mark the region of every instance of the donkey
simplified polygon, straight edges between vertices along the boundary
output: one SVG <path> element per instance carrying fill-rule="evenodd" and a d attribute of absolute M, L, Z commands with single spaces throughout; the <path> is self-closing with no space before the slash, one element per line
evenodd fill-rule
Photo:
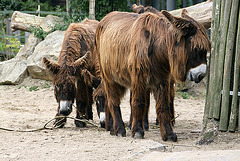
<path fill-rule="evenodd" d="M 94 41 L 96 28 L 99 22 L 98 21 L 86 19 L 80 23 L 74 23 L 70 24 L 65 34 L 61 51 L 58 59 L 58 63 L 51 61 L 45 57 L 43 57 L 43 63 L 47 69 L 54 75 L 53 79 L 54 91 L 55 97 L 58 103 L 58 107 L 56 116 L 65 116 L 69 115 L 72 111 L 72 106 L 76 98 L 76 112 L 77 110 L 76 119 L 84 118 L 89 119 L 93 119 L 92 109 L 93 97 L 92 99 L 93 87 L 96 89 L 100 82 L 99 78 L 94 76 L 96 75 L 96 64 L 94 60 L 92 60 L 92 55 L 94 48 Z M 54 126 L 63 127 L 66 122 L 66 118 L 60 118 L 55 121 Z M 78 127 L 85 127 L 86 123 L 79 121 L 75 120 L 75 125 Z M 101 111 L 105 111 L 102 108 Z"/>
<path fill-rule="evenodd" d="M 126 132 L 121 114 L 120 106 L 120 102 L 125 93 L 127 88 L 130 88 L 130 102 L 132 114 L 132 127 L 131 129 L 133 138 L 144 138 L 143 121 L 147 106 L 150 92 L 152 92 L 156 101 L 156 112 L 160 127 L 161 136 L 164 141 L 170 140 L 177 141 L 177 135 L 173 132 L 171 120 L 170 103 L 170 91 L 174 90 L 174 86 L 170 84 L 172 79 L 185 82 L 186 78 L 197 83 L 201 81 L 206 74 L 207 68 L 206 54 L 210 49 L 210 42 L 205 29 L 202 25 L 189 16 L 186 10 L 183 10 L 181 17 L 175 17 L 166 11 L 162 11 L 160 15 L 149 13 L 138 14 L 121 12 L 112 12 L 105 16 L 100 22 L 96 31 L 96 49 L 102 78 L 104 83 L 107 99 L 107 106 L 109 111 L 106 111 L 106 125 L 111 134 L 122 136 L 126 136 Z M 111 116 L 113 125 L 111 128 Z"/>
<path fill-rule="evenodd" d="M 160 16 L 162 14 L 158 10 L 151 6 L 147 6 L 145 7 L 141 5 L 137 6 L 136 4 L 133 4 L 132 7 L 133 12 L 136 13 L 141 14 L 146 12 L 150 12 L 156 14 Z M 174 125 L 175 121 L 175 117 L 174 104 L 174 100 L 175 94 L 174 87 L 170 87 L 170 113 L 172 125 Z M 149 100 L 147 100 L 147 109 L 144 118 L 144 128 L 147 132 L 149 128 L 148 118 L 149 106 Z M 170 84 L 170 86 L 174 86 L 175 82 L 174 78 L 172 77 Z M 130 120 L 129 127 L 131 130 L 132 118 L 132 113 L 130 116 Z M 157 117 L 156 120 L 156 125 L 160 124 L 159 123 Z"/>

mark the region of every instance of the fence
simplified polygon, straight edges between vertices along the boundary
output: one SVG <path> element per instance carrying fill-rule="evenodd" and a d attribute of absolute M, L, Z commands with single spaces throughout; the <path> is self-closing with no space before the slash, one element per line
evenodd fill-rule
<path fill-rule="evenodd" d="M 23 44 L 25 44 L 27 41 L 30 34 L 29 32 L 22 32 L 18 30 L 19 31 L 12 32 L 11 28 L 10 24 L 11 26 L 11 18 L 6 18 L 6 34 L 2 34 L 1 33 L 0 38 L 16 38 Z M 65 12 L 60 12 L 62 13 L 57 12 L 53 12 L 41 11 L 42 12 L 34 11 L 21 11 L 21 12 L 30 14 L 34 14 L 40 16 L 40 14 L 45 15 L 51 14 L 52 15 L 67 15 L 67 13 Z M 11 14 L 15 11 L 0 11 L 0 14 L 4 15 L 9 14 Z"/>

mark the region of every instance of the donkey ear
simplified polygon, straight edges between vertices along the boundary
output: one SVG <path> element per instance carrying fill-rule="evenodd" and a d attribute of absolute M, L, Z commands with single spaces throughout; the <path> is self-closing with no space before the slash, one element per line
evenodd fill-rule
<path fill-rule="evenodd" d="M 196 21 L 191 17 L 189 15 L 187 10 L 186 9 L 182 9 L 181 17 L 191 21 L 195 21 L 194 22 Z"/>
<path fill-rule="evenodd" d="M 75 70 L 75 71 L 79 72 L 84 69 L 87 69 L 90 63 L 91 59 L 91 52 L 89 51 L 87 51 L 84 56 L 80 58 L 73 63 L 73 65 L 72 65 Z"/>
<path fill-rule="evenodd" d="M 44 57 L 42 59 L 43 66 L 44 65 L 47 69 L 49 71 L 53 74 L 57 74 L 59 70 L 60 66 L 56 63 L 47 59 L 48 58 Z"/>
<path fill-rule="evenodd" d="M 140 14 L 144 12 L 144 7 L 141 5 L 137 6 L 139 5 L 133 4 L 132 7 L 133 12 L 136 13 Z"/>
<path fill-rule="evenodd" d="M 182 31 L 183 36 L 187 35 L 191 36 L 189 35 L 194 35 L 196 33 L 196 29 L 195 25 L 188 20 L 184 18 L 176 17 L 172 15 L 168 12 L 166 11 L 162 11 L 162 13 L 169 21 L 173 26 L 173 27 Z M 183 11 L 184 13 L 185 15 L 185 11 Z"/>

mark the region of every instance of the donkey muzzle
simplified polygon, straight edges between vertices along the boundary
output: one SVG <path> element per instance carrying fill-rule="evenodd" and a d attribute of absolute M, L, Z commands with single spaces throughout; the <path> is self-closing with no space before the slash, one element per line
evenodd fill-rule
<path fill-rule="evenodd" d="M 188 74 L 187 72 L 187 78 L 191 81 L 195 81 L 193 82 L 198 83 L 205 77 L 207 70 L 207 66 L 206 64 L 202 64 L 198 66 L 189 70 Z"/>
<path fill-rule="evenodd" d="M 60 101 L 60 106 L 59 113 L 65 116 L 69 115 L 72 111 L 72 101 Z"/>

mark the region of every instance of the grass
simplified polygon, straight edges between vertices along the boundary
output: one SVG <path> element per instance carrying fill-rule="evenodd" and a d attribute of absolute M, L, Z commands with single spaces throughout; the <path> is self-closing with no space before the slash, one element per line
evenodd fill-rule
<path fill-rule="evenodd" d="M 39 90 L 38 86 L 33 86 L 29 88 L 29 91 L 32 91 L 30 92 L 34 91 L 38 91 Z"/>
<path fill-rule="evenodd" d="M 178 91 L 178 92 L 183 99 L 189 99 L 191 96 L 188 92 L 180 91 Z"/>

